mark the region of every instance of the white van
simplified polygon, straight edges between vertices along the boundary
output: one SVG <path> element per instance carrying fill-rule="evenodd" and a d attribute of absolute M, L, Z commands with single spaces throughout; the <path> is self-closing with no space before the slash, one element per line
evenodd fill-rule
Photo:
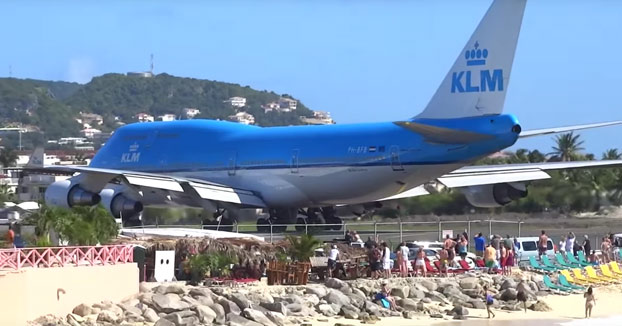
<path fill-rule="evenodd" d="M 539 237 L 520 237 L 516 239 L 519 243 L 519 248 L 517 254 L 519 264 L 529 264 L 529 257 L 534 257 L 538 258 L 538 247 Z M 555 251 L 553 241 L 550 239 L 548 239 L 547 245 L 547 249 L 546 256 L 555 256 Z"/>

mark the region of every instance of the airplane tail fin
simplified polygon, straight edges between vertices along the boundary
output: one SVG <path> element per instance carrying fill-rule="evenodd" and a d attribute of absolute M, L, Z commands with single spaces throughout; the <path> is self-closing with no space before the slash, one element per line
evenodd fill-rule
<path fill-rule="evenodd" d="M 492 4 L 458 57 L 438 89 L 422 113 L 415 117 L 425 119 L 446 119 L 498 114 L 502 112 L 521 25 L 526 4 L 526 0 L 495 0 Z"/>
<path fill-rule="evenodd" d="M 44 165 L 44 148 L 42 147 L 37 147 L 33 152 L 30 157 L 28 162 L 25 167 L 29 167 L 33 168 L 38 167 L 43 167 Z"/>

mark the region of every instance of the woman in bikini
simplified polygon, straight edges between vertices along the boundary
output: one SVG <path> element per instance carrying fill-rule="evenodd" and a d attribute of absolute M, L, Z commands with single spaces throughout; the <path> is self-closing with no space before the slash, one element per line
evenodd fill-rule
<path fill-rule="evenodd" d="M 586 298 L 585 307 L 585 318 L 590 318 L 591 316 L 592 309 L 595 304 L 596 299 L 595 298 L 592 287 L 590 286 L 587 290 L 587 291 L 584 295 L 585 300 Z"/>

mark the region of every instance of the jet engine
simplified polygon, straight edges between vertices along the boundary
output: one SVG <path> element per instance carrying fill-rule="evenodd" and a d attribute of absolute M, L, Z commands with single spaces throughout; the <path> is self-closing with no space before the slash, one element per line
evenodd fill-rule
<path fill-rule="evenodd" d="M 99 194 L 88 191 L 84 189 L 74 180 L 69 179 L 52 183 L 47 189 L 45 193 L 45 202 L 50 205 L 68 208 L 75 206 L 89 206 L 96 205 L 100 202 L 101 198 Z"/>
<path fill-rule="evenodd" d="M 523 183 L 498 183 L 500 184 L 495 184 L 472 186 L 461 188 L 461 190 L 470 204 L 476 207 L 498 207 L 506 205 L 515 200 L 526 197 L 528 193 L 526 185 Z"/>
<path fill-rule="evenodd" d="M 120 219 L 124 222 L 131 220 L 138 220 L 139 215 L 143 210 L 143 203 L 138 199 L 140 195 L 124 186 L 117 186 L 115 187 L 105 188 L 100 193 L 103 205 L 115 218 Z"/>

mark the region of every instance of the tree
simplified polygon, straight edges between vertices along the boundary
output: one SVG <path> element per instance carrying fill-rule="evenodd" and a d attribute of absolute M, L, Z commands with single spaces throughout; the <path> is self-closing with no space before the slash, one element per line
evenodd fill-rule
<path fill-rule="evenodd" d="M 532 150 L 534 151 L 530 151 L 528 155 L 528 161 L 531 163 L 539 163 L 544 162 L 546 161 L 546 157 L 544 154 L 537 150 Z"/>
<path fill-rule="evenodd" d="M 3 203 L 8 201 L 12 201 L 15 199 L 15 195 L 11 190 L 9 186 L 5 184 L 0 184 L 0 203 Z"/>
<path fill-rule="evenodd" d="M 14 166 L 18 158 L 18 157 L 17 153 L 13 150 L 8 148 L 3 148 L 1 149 L 0 150 L 0 164 L 1 166 L 6 168 Z"/>
<path fill-rule="evenodd" d="M 617 149 L 613 148 L 614 149 L 609 149 L 605 152 L 603 153 L 602 158 L 604 160 L 617 160 L 621 158 L 622 156 L 618 151 Z"/>
<path fill-rule="evenodd" d="M 296 260 L 304 262 L 309 261 L 309 258 L 313 256 L 315 250 L 321 246 L 321 242 L 309 234 L 305 234 L 299 237 L 292 236 L 288 236 L 287 239 L 290 244 L 290 255 Z"/>
<path fill-rule="evenodd" d="M 573 132 L 562 134 L 555 137 L 556 146 L 553 147 L 554 152 L 550 153 L 560 157 L 561 161 L 569 161 L 574 160 L 577 156 L 579 151 L 583 150 L 584 148 L 580 146 L 585 142 L 579 140 L 580 135 L 574 135 Z"/>

